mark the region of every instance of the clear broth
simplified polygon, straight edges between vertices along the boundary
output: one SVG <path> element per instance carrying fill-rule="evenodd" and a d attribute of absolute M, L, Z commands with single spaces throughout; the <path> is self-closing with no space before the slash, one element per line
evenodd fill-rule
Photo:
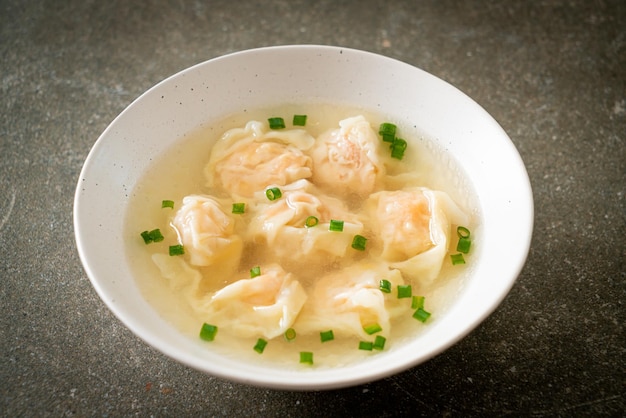
<path fill-rule="evenodd" d="M 130 199 L 125 228 L 128 258 L 138 286 L 146 299 L 162 317 L 190 338 L 199 340 L 198 333 L 204 320 L 196 315 L 185 298 L 173 291 L 152 260 L 151 255 L 157 252 L 167 253 L 168 246 L 177 238 L 167 225 L 172 210 L 160 208 L 162 200 L 167 199 L 180 202 L 184 196 L 191 194 L 209 194 L 203 170 L 209 158 L 212 144 L 230 129 L 243 126 L 250 120 L 264 121 L 273 116 L 283 116 L 286 121 L 294 114 L 308 115 L 306 130 L 315 137 L 329 129 L 335 129 L 341 119 L 362 114 L 376 128 L 381 122 L 391 121 L 397 124 L 399 132 L 409 145 L 401 166 L 414 168 L 420 172 L 420 186 L 447 192 L 450 196 L 471 218 L 470 227 L 475 237 L 480 224 L 478 205 L 472 188 L 458 163 L 434 141 L 424 137 L 415 126 L 404 125 L 378 113 L 352 107 L 324 104 L 302 104 L 281 106 L 242 112 L 225 118 L 216 123 L 201 127 L 180 140 L 153 162 L 133 191 Z M 206 344 L 207 350 L 214 350 L 223 355 L 247 361 L 266 362 L 284 367 L 303 367 L 299 362 L 299 351 L 313 351 L 315 358 L 315 367 L 336 367 L 365 359 L 380 353 L 358 350 L 358 338 L 342 338 L 321 344 L 319 335 L 298 336 L 294 341 L 288 342 L 281 338 L 272 339 L 261 356 L 252 349 L 257 338 L 239 338 L 218 332 L 219 338 Z M 433 314 L 424 325 L 409 315 L 392 322 L 392 330 L 384 350 L 391 350 L 414 338 L 441 318 L 462 289 L 465 280 L 471 273 L 471 258 L 477 252 L 474 244 L 471 252 L 466 258 L 469 264 L 462 266 L 452 266 L 448 257 L 434 285 L 420 288 L 417 293 L 426 296 L 426 309 Z M 139 232 L 159 227 L 166 237 L 165 241 L 145 246 Z M 215 281 L 207 291 L 214 291 L 227 283 Z"/>

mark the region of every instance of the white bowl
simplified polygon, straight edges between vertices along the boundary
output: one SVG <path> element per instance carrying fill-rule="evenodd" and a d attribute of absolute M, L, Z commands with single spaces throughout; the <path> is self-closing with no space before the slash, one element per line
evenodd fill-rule
<path fill-rule="evenodd" d="M 210 60 L 187 69 L 159 83 L 137 99 L 116 118 L 98 139 L 87 158 L 79 178 L 74 205 L 74 224 L 78 251 L 86 272 L 98 294 L 111 310 L 129 329 L 146 342 L 168 356 L 192 367 L 226 379 L 267 387 L 300 390 L 337 388 L 372 381 L 402 371 L 432 358 L 463 338 L 496 309 L 512 287 L 527 257 L 533 225 L 533 202 L 530 184 L 523 162 L 511 141 L 496 121 L 471 99 L 449 84 L 415 67 L 383 56 L 346 48 L 308 45 L 271 47 L 240 52 Z M 381 353 L 368 361 L 337 368 L 281 369 L 224 358 L 185 336 L 167 322 L 144 300 L 126 259 L 123 228 L 130 195 L 138 180 L 157 156 L 190 131 L 238 111 L 288 103 L 297 103 L 302 100 L 349 104 L 383 112 L 396 120 L 416 124 L 422 132 L 445 148 L 462 166 L 475 190 L 482 213 L 479 255 L 474 258 L 472 274 L 448 311 L 416 339 L 394 350 Z"/>

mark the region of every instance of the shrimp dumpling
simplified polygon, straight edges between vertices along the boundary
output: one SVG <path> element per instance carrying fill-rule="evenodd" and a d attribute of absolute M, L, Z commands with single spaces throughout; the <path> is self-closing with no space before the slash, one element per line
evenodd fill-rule
<path fill-rule="evenodd" d="M 243 241 L 235 232 L 235 224 L 233 219 L 223 211 L 219 202 L 210 196 L 191 195 L 183 198 L 183 205 L 176 213 L 172 221 L 181 242 L 184 246 L 190 264 L 196 266 L 213 266 L 222 268 L 226 271 L 234 272 L 239 263 L 243 247 Z"/>
<path fill-rule="evenodd" d="M 389 280 L 394 288 L 404 283 L 401 273 L 397 270 L 390 269 L 383 263 L 377 263 L 366 261 L 338 271 L 334 271 L 323 277 L 316 283 L 307 302 L 294 326 L 297 332 L 305 334 L 331 329 L 336 335 L 355 336 L 366 339 L 371 337 L 364 331 L 364 327 L 377 324 L 382 328 L 381 335 L 388 336 L 391 329 L 391 319 L 407 311 L 411 306 L 394 297 L 385 297 L 385 293 L 380 291 L 380 281 L 384 279 Z"/>
<path fill-rule="evenodd" d="M 261 266 L 261 275 L 252 278 L 239 280 L 221 289 L 214 294 L 207 305 L 205 314 L 208 321 L 219 326 L 235 336 L 246 337 L 263 336 L 270 339 L 283 334 L 294 322 L 307 298 L 305 290 L 292 274 L 284 271 L 278 264 Z"/>
<path fill-rule="evenodd" d="M 385 168 L 379 156 L 380 140 L 368 121 L 362 116 L 348 118 L 340 121 L 338 129 L 331 130 L 318 137 L 314 146 L 310 152 L 313 160 L 313 183 L 331 190 L 335 193 L 348 196 L 355 194 L 363 198 L 373 192 L 385 173 Z"/>
<path fill-rule="evenodd" d="M 378 192 L 370 196 L 368 204 L 372 219 L 376 220 L 373 227 L 382 244 L 381 257 L 393 267 L 424 284 L 432 282 L 438 276 L 449 246 L 451 225 L 467 225 L 468 217 L 446 193 L 425 188 L 412 188 L 403 190 Z"/>
<path fill-rule="evenodd" d="M 313 145 L 314 140 L 307 132 L 301 129 L 295 129 L 280 131 L 268 130 L 262 122 L 251 121 L 243 128 L 237 128 L 226 132 L 213 148 L 209 162 L 205 168 L 205 174 L 209 186 L 218 186 L 233 196 L 251 197 L 255 192 L 262 190 L 270 184 L 282 186 L 300 179 L 312 177 L 312 167 L 311 158 L 303 152 Z"/>
<path fill-rule="evenodd" d="M 344 256 L 352 241 L 354 235 L 361 233 L 363 229 L 362 223 L 355 216 L 348 211 L 340 200 L 320 194 L 308 180 L 301 180 L 282 188 L 282 198 L 269 202 L 265 197 L 259 197 L 258 201 L 265 202 L 257 205 L 254 218 L 250 223 L 249 232 L 253 240 L 264 240 L 273 253 L 279 256 L 302 261 L 306 257 Z M 330 231 L 329 227 L 331 219 L 344 221 L 343 232 Z M 318 219 L 318 224 L 311 227 L 305 226 L 307 219 L 310 215 Z"/>

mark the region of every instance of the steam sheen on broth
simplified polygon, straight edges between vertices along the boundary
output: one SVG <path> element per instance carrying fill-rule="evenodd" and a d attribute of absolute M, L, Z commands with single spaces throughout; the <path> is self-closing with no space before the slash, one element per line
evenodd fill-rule
<path fill-rule="evenodd" d="M 388 145 L 378 136 L 378 126 L 387 119 L 382 115 L 346 106 L 316 104 L 286 106 L 242 112 L 205 127 L 184 138 L 152 164 L 131 195 L 126 231 L 129 257 L 142 293 L 161 315 L 192 338 L 197 338 L 203 322 L 219 326 L 215 341 L 204 343 L 208 349 L 245 360 L 265 361 L 299 368 L 299 352 L 314 352 L 314 367 L 334 367 L 381 354 L 357 349 L 360 341 L 373 341 L 377 334 L 386 337 L 384 351 L 392 350 L 407 339 L 413 338 L 439 318 L 461 289 L 476 249 L 466 256 L 468 265 L 452 266 L 449 254 L 456 251 L 456 225 L 468 226 L 474 239 L 479 228 L 477 205 L 470 186 L 455 161 L 413 127 L 398 123 L 398 132 L 409 144 L 402 161 L 389 157 Z M 411 298 L 397 298 L 397 285 L 411 285 L 413 295 L 425 296 L 425 309 L 433 315 L 424 323 L 412 318 Z M 146 246 L 138 233 L 159 228 L 166 239 Z M 268 117 L 283 116 L 287 128 L 274 131 L 268 127 Z M 367 238 L 365 251 L 355 250 L 351 245 L 355 235 Z M 292 126 L 291 119 L 294 114 L 307 114 L 306 126 Z M 185 255 L 169 256 L 168 246 L 182 243 Z M 270 201 L 264 191 L 276 186 L 283 195 Z M 259 338 L 269 341 L 261 355 L 252 349 Z M 363 327 L 377 323 L 383 329 L 370 336 Z M 343 231 L 329 231 L 330 222 L 343 220 Z M 319 332 L 333 330 L 334 340 L 322 342 Z M 232 203 L 244 203 L 244 214 L 232 214 Z M 391 293 L 380 292 L 380 280 L 387 280 L 392 286 Z M 291 327 L 298 335 L 290 342 L 282 336 Z M 319 224 L 311 227 L 304 226 L 308 216 L 315 216 Z M 174 200 L 174 208 L 161 208 L 162 200 Z M 250 269 L 260 266 L 261 276 L 251 277 Z"/>

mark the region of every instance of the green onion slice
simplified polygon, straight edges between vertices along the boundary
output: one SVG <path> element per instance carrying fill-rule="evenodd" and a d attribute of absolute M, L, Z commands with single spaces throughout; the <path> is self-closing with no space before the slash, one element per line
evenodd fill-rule
<path fill-rule="evenodd" d="M 330 341 L 334 339 L 334 334 L 332 330 L 330 330 L 326 331 L 320 332 L 320 338 L 322 343 L 325 342 Z"/>
<path fill-rule="evenodd" d="M 272 187 L 274 188 L 268 188 L 266 191 L 266 195 L 269 200 L 272 201 L 279 199 L 282 195 L 282 194 L 281 190 L 277 187 Z"/>
<path fill-rule="evenodd" d="M 462 226 L 458 226 L 457 229 L 457 234 L 459 238 L 470 238 L 470 232 L 468 228 Z"/>
<path fill-rule="evenodd" d="M 404 139 L 398 138 L 394 138 L 394 139 L 390 147 L 391 151 L 391 157 L 400 160 L 404 157 L 404 153 L 407 147 L 407 143 Z"/>
<path fill-rule="evenodd" d="M 313 216 L 310 216 L 306 218 L 305 223 L 305 227 L 309 228 L 312 227 L 316 226 L 319 222 L 319 220 L 317 217 Z"/>
<path fill-rule="evenodd" d="M 381 279 L 379 283 L 379 288 L 382 292 L 387 293 L 391 293 L 391 288 L 392 286 L 390 281 L 385 279 Z"/>
<path fill-rule="evenodd" d="M 257 277 L 261 275 L 261 271 L 260 266 L 256 266 L 251 269 L 250 270 L 250 277 L 253 278 Z"/>
<path fill-rule="evenodd" d="M 268 119 L 270 129 L 284 129 L 285 127 L 285 123 L 283 118 L 281 117 L 272 117 Z"/>
<path fill-rule="evenodd" d="M 170 200 L 163 200 L 162 203 L 162 208 L 174 208 L 174 201 Z"/>
<path fill-rule="evenodd" d="M 408 298 L 412 297 L 412 289 L 411 285 L 398 285 L 397 288 L 397 297 L 398 299 L 403 298 Z"/>
<path fill-rule="evenodd" d="M 413 317 L 421 322 L 426 322 L 426 321 L 431 315 L 432 314 L 426 311 L 422 308 L 419 308 L 414 312 Z"/>
<path fill-rule="evenodd" d="M 313 365 L 313 353 L 311 352 L 300 352 L 300 363 L 309 364 Z"/>
<path fill-rule="evenodd" d="M 457 226 L 457 233 L 459 240 L 457 246 L 457 251 L 467 254 L 469 252 L 471 245 L 470 233 L 469 229 L 463 226 Z"/>
<path fill-rule="evenodd" d="M 155 229 L 150 232 L 150 236 L 151 235 L 153 241 L 156 242 L 160 242 L 164 240 L 164 237 L 159 229 Z"/>
<path fill-rule="evenodd" d="M 385 122 L 387 123 L 382 123 L 379 128 L 379 134 L 381 135 L 384 142 L 393 142 L 394 138 L 395 138 L 396 130 L 397 128 L 395 124 L 389 123 Z"/>
<path fill-rule="evenodd" d="M 355 235 L 352 242 L 352 248 L 353 248 L 360 251 L 364 251 L 366 246 L 367 239 L 363 236 L 359 235 Z"/>
<path fill-rule="evenodd" d="M 146 244 L 149 244 L 153 242 L 160 242 L 164 240 L 164 237 L 161 232 L 160 229 L 153 229 L 155 230 L 148 231 L 144 231 L 140 234 Z"/>
<path fill-rule="evenodd" d="M 174 246 L 169 246 L 169 255 L 171 256 L 175 256 L 182 255 L 185 253 L 183 245 L 172 245 Z"/>
<path fill-rule="evenodd" d="M 262 354 L 265 348 L 268 343 L 269 342 L 263 339 L 264 338 L 259 338 L 256 343 L 253 349 L 260 354 Z"/>
<path fill-rule="evenodd" d="M 213 341 L 218 331 L 218 327 L 217 326 L 206 323 L 204 323 L 201 328 L 200 333 L 200 338 L 205 341 Z"/>
<path fill-rule="evenodd" d="M 304 126 L 306 125 L 307 115 L 294 115 L 293 118 L 293 125 L 296 126 Z"/>
<path fill-rule="evenodd" d="M 372 335 L 378 332 L 382 331 L 382 327 L 377 323 L 372 324 L 368 325 L 367 325 L 363 327 L 363 329 L 368 335 Z"/>
<path fill-rule="evenodd" d="M 368 341 L 360 341 L 358 346 L 359 350 L 373 351 L 373 343 Z"/>
<path fill-rule="evenodd" d="M 457 253 L 459 254 L 452 254 L 450 255 L 451 259 L 453 265 L 458 265 L 465 264 L 465 261 L 462 253 Z"/>
<path fill-rule="evenodd" d="M 146 230 L 146 231 L 141 232 L 141 234 L 140 234 L 146 244 L 153 242 L 151 235 L 150 237 L 150 232 Z"/>
<path fill-rule="evenodd" d="M 344 221 L 340 220 L 331 220 L 333 219 L 330 220 L 329 231 L 332 231 L 339 232 L 343 231 L 344 225 Z"/>
<path fill-rule="evenodd" d="M 378 335 L 378 337 L 377 335 L 373 344 L 373 349 L 379 350 L 383 350 L 386 342 L 386 338 L 382 336 Z"/>
<path fill-rule="evenodd" d="M 294 328 L 290 328 L 285 331 L 284 336 L 287 341 L 293 341 L 296 337 L 296 332 Z"/>
<path fill-rule="evenodd" d="M 471 245 L 471 240 L 467 238 L 459 238 L 459 240 L 457 244 L 457 251 L 467 254 L 469 252 Z"/>
<path fill-rule="evenodd" d="M 413 296 L 412 299 L 411 308 L 414 309 L 422 308 L 424 307 L 425 297 L 423 296 Z"/>
<path fill-rule="evenodd" d="M 245 203 L 237 202 L 239 203 L 233 203 L 232 206 L 232 213 L 235 214 L 243 214 L 245 211 Z"/>

